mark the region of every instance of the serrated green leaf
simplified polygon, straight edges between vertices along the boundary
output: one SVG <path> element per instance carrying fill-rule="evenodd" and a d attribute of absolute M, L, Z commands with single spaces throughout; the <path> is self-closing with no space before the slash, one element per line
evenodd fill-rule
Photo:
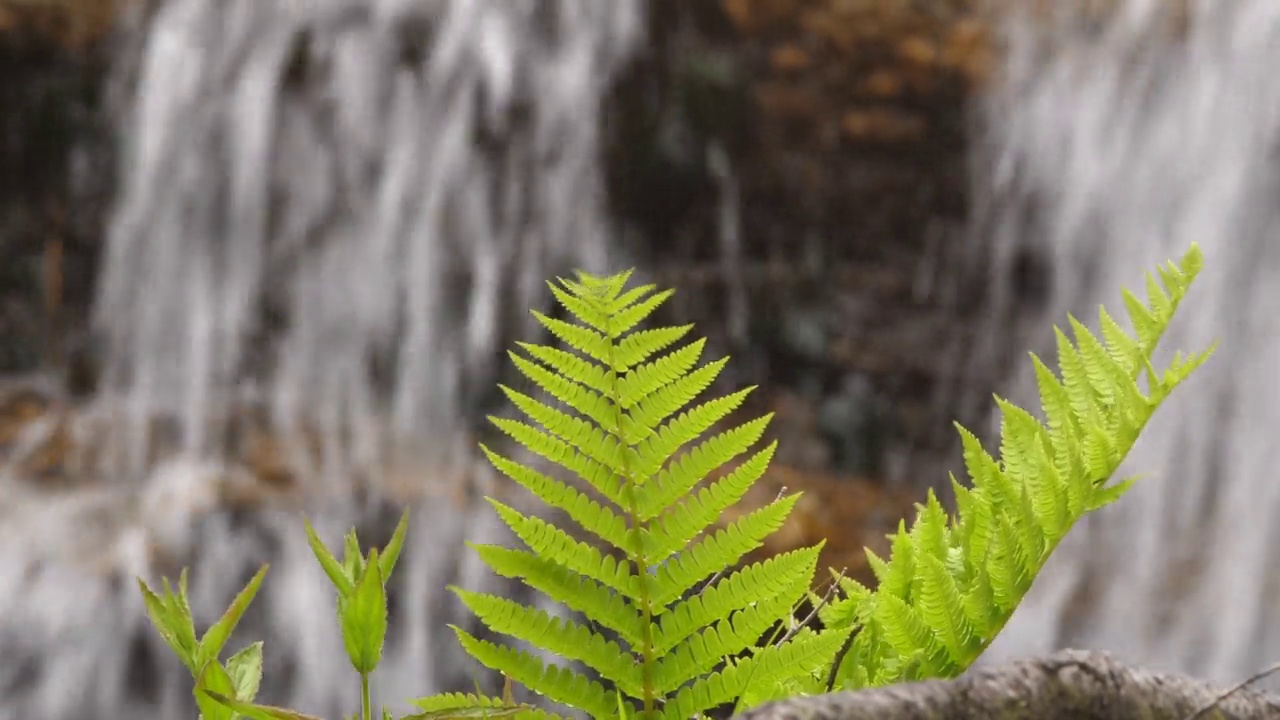
<path fill-rule="evenodd" d="M 183 612 L 183 606 L 174 599 L 167 582 L 164 583 L 166 595 L 164 599 L 155 594 L 140 577 L 136 581 L 143 596 L 145 610 L 153 626 L 195 678 L 201 669 L 197 659 L 199 644 L 196 638 L 193 623 L 189 612 Z"/>
<path fill-rule="evenodd" d="M 391 538 L 380 555 L 379 561 L 380 565 L 380 574 L 384 585 L 390 577 L 401 553 L 408 526 L 409 511 L 406 507 Z"/>
<path fill-rule="evenodd" d="M 196 652 L 196 667 L 202 667 L 205 663 L 215 660 L 256 594 L 264 578 L 269 566 L 263 565 L 236 597 L 222 616 L 204 635 Z"/>
<path fill-rule="evenodd" d="M 350 595 L 354 587 L 353 579 L 348 576 L 344 568 L 328 550 L 315 532 L 308 520 L 304 518 L 304 526 L 309 542 L 314 554 L 331 581 L 337 589 L 340 596 Z"/>
<path fill-rule="evenodd" d="M 345 648 L 355 670 L 362 674 L 369 674 L 379 665 L 387 627 L 387 607 L 384 584 L 376 548 L 372 548 L 364 570 L 351 594 L 340 597 L 338 603 L 340 624 Z"/>
<path fill-rule="evenodd" d="M 252 701 L 256 696 L 259 690 L 262 677 L 262 657 L 263 643 L 259 641 L 251 644 L 231 656 L 226 663 L 226 670 L 230 679 L 235 697 L 243 700 Z"/>

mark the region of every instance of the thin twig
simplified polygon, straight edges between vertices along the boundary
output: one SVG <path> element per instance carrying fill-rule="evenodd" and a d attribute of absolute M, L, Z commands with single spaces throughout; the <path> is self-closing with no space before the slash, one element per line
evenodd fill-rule
<path fill-rule="evenodd" d="M 801 622 L 797 623 L 776 643 L 780 645 L 791 639 L 802 628 L 808 626 L 811 621 L 816 617 L 821 607 L 827 605 L 838 586 L 839 580 L 844 577 L 844 574 L 847 568 L 842 568 L 835 579 L 833 579 L 830 586 L 825 594 L 806 617 Z"/>
<path fill-rule="evenodd" d="M 1184 720 L 1196 720 L 1220 704 L 1231 695 L 1260 680 L 1272 674 L 1280 672 L 1280 663 L 1277 663 L 1257 673 L 1218 695 L 1214 700 L 1200 708 L 1194 713 L 1189 716 Z"/>

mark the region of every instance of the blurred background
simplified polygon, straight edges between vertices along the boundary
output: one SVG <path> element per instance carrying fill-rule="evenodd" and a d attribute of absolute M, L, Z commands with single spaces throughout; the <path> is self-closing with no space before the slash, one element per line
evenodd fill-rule
<path fill-rule="evenodd" d="M 983 662 L 1073 647 L 1108 648 L 1126 661 L 1230 682 L 1280 658 L 1280 451 L 1280 202 L 1280 5 L 1264 0 L 0 0 L 0 659 L 0 720 L 193 718 L 189 676 L 146 622 L 134 577 L 153 583 L 188 566 L 197 628 L 210 624 L 263 561 L 273 567 L 228 651 L 265 639 L 264 701 L 327 717 L 353 711 L 359 696 L 335 623 L 333 594 L 303 538 L 303 511 L 332 546 L 354 524 L 366 542 L 384 543 L 406 502 L 415 508 L 407 546 L 390 586 L 391 633 L 373 689 L 386 704 L 442 690 L 471 690 L 478 674 L 444 624 L 475 628 L 445 584 L 508 593 L 461 543 L 508 541 L 482 496 L 518 497 L 475 456 L 487 414 L 506 411 L 496 390 L 512 340 L 540 338 L 525 309 L 548 307 L 545 279 L 581 268 L 603 273 L 635 266 L 641 279 L 679 290 L 658 322 L 695 322 L 712 356 L 733 355 L 719 390 L 759 384 L 746 414 L 774 413 L 780 452 L 753 505 L 786 488 L 807 493 L 767 553 L 828 539 L 823 562 L 867 580 L 863 546 L 884 551 L 883 536 L 952 471 L 963 477 L 952 419 L 994 439 L 993 392 L 1035 406 L 1027 350 L 1052 358 L 1052 328 L 1072 313 L 1094 324 L 1099 302 L 1119 311 L 1121 286 L 1141 290 L 1142 273 L 1199 241 L 1208 265 L 1170 332 L 1163 356 L 1222 340 L 1218 355 L 1163 407 L 1121 472 L 1147 475 L 1127 498 L 1076 527 Z"/>

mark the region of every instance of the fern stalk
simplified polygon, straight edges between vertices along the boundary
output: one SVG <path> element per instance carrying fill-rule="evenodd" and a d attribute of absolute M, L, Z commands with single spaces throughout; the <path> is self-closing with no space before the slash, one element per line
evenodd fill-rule
<path fill-rule="evenodd" d="M 1068 317 L 1076 342 L 1057 329 L 1059 377 L 1032 353 L 1045 421 L 997 396 L 1002 417 L 999 461 L 983 449 L 976 436 L 958 423 L 971 487 L 952 479 L 958 513 L 949 517 L 931 491 L 909 531 L 904 522 L 893 536 L 888 560 L 866 551 L 879 585 L 874 592 L 851 580 L 839 580 L 847 595 L 824 609 L 820 615 L 826 626 L 858 632 L 833 675 L 836 685 L 851 689 L 959 674 L 977 658 L 1003 628 L 1053 550 L 1082 516 L 1115 501 L 1133 485 L 1135 477 L 1106 485 L 1153 414 L 1170 393 L 1212 354 L 1213 348 L 1187 357 L 1178 353 L 1163 374 L 1156 371 L 1150 357 L 1204 261 L 1195 244 L 1177 264 L 1170 262 L 1159 270 L 1160 282 L 1147 275 L 1148 302 L 1144 304 L 1126 290 L 1124 300 L 1135 329 L 1131 336 L 1102 308 L 1099 313 L 1102 340 L 1073 317 Z M 1145 373 L 1148 393 L 1137 384 Z"/>
<path fill-rule="evenodd" d="M 655 697 L 652 670 L 655 660 L 652 626 L 653 616 L 647 569 L 649 565 L 645 552 L 639 551 L 633 561 L 638 579 L 638 598 L 643 620 L 640 651 L 641 661 L 643 717 L 651 717 L 654 710 Z M 642 537 L 641 524 L 635 520 L 640 516 L 632 470 L 628 457 L 624 462 L 624 478 L 629 481 L 624 483 L 630 519 L 630 536 L 635 548 L 642 548 Z M 615 405 L 615 427 L 619 432 L 623 424 L 623 411 Z M 610 366 L 616 366 L 618 362 L 616 350 L 611 344 L 609 356 Z M 614 397 L 619 397 L 621 392 L 615 375 L 611 388 Z M 619 698 L 620 711 L 625 711 Z"/>

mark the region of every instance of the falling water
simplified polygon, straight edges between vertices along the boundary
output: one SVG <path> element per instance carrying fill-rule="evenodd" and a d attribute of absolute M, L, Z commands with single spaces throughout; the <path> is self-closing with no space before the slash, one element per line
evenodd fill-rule
<path fill-rule="evenodd" d="M 96 315 L 108 347 L 107 392 L 123 397 L 135 418 L 177 417 L 185 450 L 215 453 L 237 402 L 265 403 L 279 429 L 317 431 L 341 468 L 374 466 L 386 452 L 371 417 L 390 417 L 394 438 L 450 437 L 471 397 L 491 385 L 503 329 L 541 298 L 544 278 L 571 265 L 600 270 L 607 260 L 597 167 L 598 105 L 614 73 L 635 46 L 641 26 L 637 3 L 587 0 L 168 0 L 147 35 L 135 100 L 124 134 L 128 147 L 123 193 L 111 230 Z"/>
<path fill-rule="evenodd" d="M 123 163 L 95 310 L 107 357 L 98 408 L 73 422 L 73 438 L 124 428 L 129 450 L 99 484 L 72 493 L 44 492 L 4 469 L 0 479 L 0 719 L 153 720 L 195 716 L 190 678 L 146 622 L 134 577 L 176 576 L 180 565 L 192 565 L 191 600 L 198 630 L 211 624 L 261 562 L 274 567 L 226 653 L 265 639 L 266 669 L 261 700 L 332 718 L 355 710 L 359 690 L 336 629 L 333 593 L 306 543 L 298 514 L 283 508 L 216 513 L 226 483 L 253 481 L 225 461 L 226 440 L 249 408 L 266 417 L 272 433 L 326 451 L 317 459 L 300 450 L 291 458 L 301 477 L 349 485 L 357 475 L 376 476 L 405 446 L 427 454 L 456 445 L 482 389 L 493 385 L 498 352 L 542 298 L 544 278 L 575 266 L 600 271 L 619 262 L 610 255 L 598 173 L 599 106 L 615 74 L 643 39 L 642 5 L 634 0 L 164 0 L 123 44 L 118 71 L 124 101 L 119 120 Z M 469 689 L 475 676 L 444 624 L 470 622 L 444 584 L 498 591 L 462 540 L 493 541 L 499 530 L 477 494 L 493 492 L 467 457 L 441 464 L 476 485 L 419 507 L 392 584 L 392 631 L 373 688 L 387 705 L 442 689 Z M 355 523 L 366 542 L 384 542 L 398 510 L 340 502 L 314 505 L 307 512 L 331 547 Z M 157 453 L 156 419 L 176 429 L 171 447 Z"/>
<path fill-rule="evenodd" d="M 977 144 L 983 232 L 991 243 L 993 284 L 1026 252 L 1049 259 L 1053 272 L 1047 312 L 1026 319 L 1027 332 L 1001 325 L 1001 343 L 1051 353 L 1047 323 L 1064 323 L 1067 312 L 1095 321 L 1099 302 L 1119 309 L 1120 287 L 1141 288 L 1142 273 L 1200 243 L 1208 266 L 1164 341 L 1164 362 L 1174 348 L 1200 350 L 1217 338 L 1223 343 L 1215 357 L 1160 410 L 1119 473 L 1147 475 L 1124 500 L 1081 523 L 1055 555 L 989 657 L 1036 654 L 1064 646 L 1108 648 L 1128 661 L 1230 682 L 1280 658 L 1280 442 L 1280 202 L 1280 81 L 1280 5 L 1271 0 L 1207 0 L 1173 4 L 1162 0 L 1119 1 L 1107 21 L 1059 9 L 1056 19 L 1016 17 L 1010 28 L 1004 76 L 985 102 L 986 133 Z M 1030 372 L 1006 391 L 1021 402 L 1036 402 Z M 1001 296 L 998 319 L 1017 314 L 1017 298 Z"/>

